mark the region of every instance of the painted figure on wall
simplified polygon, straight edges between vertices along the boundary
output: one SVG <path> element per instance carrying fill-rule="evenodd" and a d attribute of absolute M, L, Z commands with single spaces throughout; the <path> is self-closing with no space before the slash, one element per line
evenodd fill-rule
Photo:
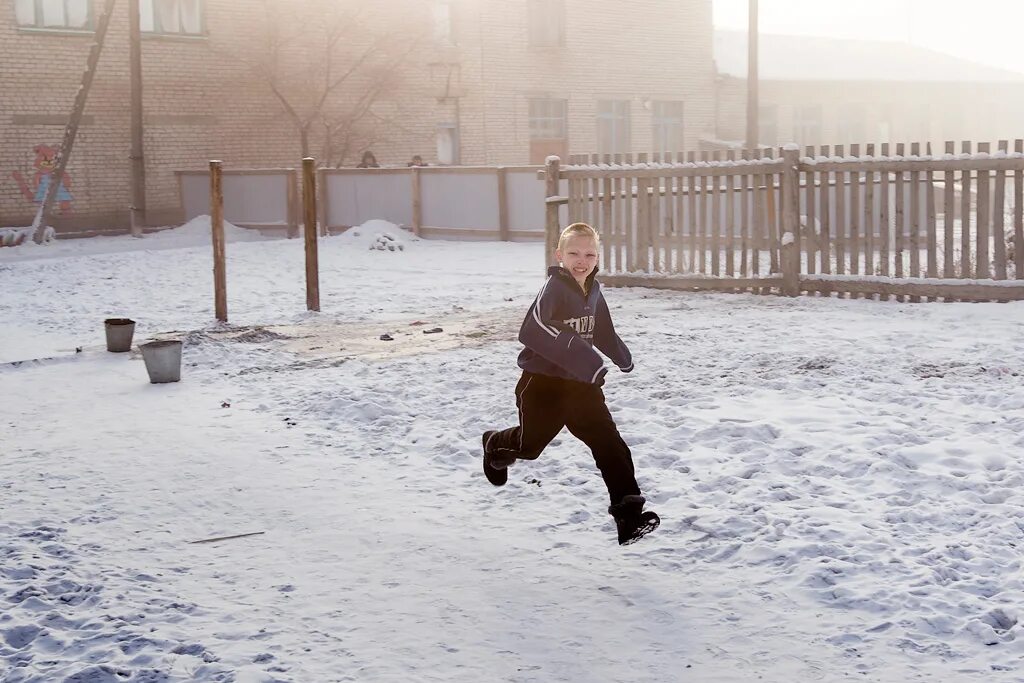
<path fill-rule="evenodd" d="M 11 175 L 17 183 L 22 193 L 28 201 L 38 204 L 42 203 L 49 187 L 56 164 L 57 149 L 47 145 L 41 144 L 34 147 L 35 158 L 33 164 L 35 172 L 30 185 L 20 172 L 14 171 Z M 61 214 L 67 214 L 71 212 L 71 204 L 73 197 L 68 189 L 72 183 L 70 177 L 65 171 L 55 198 Z"/>

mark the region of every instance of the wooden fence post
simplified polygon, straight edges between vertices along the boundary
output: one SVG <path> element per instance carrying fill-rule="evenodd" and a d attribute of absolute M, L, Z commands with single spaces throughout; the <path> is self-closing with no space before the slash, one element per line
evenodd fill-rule
<path fill-rule="evenodd" d="M 222 161 L 212 159 L 209 163 L 210 177 L 211 226 L 214 268 L 215 304 L 215 316 L 218 321 L 227 322 L 226 275 L 225 250 L 225 239 L 223 223 Z"/>
<path fill-rule="evenodd" d="M 413 234 L 420 237 L 422 226 L 422 178 L 419 166 L 411 167 L 412 201 L 412 222 Z"/>
<path fill-rule="evenodd" d="M 783 276 L 782 293 L 787 296 L 799 296 L 800 255 L 798 251 L 800 242 L 796 239 L 799 229 L 799 174 L 798 170 L 799 152 L 797 148 L 787 146 L 783 151 L 783 166 L 781 180 L 782 225 L 781 256 Z"/>
<path fill-rule="evenodd" d="M 302 160 L 303 176 L 303 192 L 306 278 L 306 296 L 307 310 L 320 312 L 319 293 L 317 225 L 316 177 L 315 159 L 308 157 Z"/>
<path fill-rule="evenodd" d="M 510 241 L 509 226 L 509 208 L 508 203 L 507 170 L 504 166 L 496 169 L 499 220 L 499 240 L 504 241 Z"/>
<path fill-rule="evenodd" d="M 546 161 L 545 168 L 546 201 L 545 208 L 545 275 L 548 267 L 555 265 L 555 253 L 560 233 L 559 209 L 561 205 L 556 201 L 559 194 L 560 159 L 556 156 L 549 156 Z"/>

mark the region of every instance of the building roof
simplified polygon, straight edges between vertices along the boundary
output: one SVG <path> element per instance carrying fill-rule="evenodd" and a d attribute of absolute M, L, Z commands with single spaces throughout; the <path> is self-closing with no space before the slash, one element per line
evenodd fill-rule
<path fill-rule="evenodd" d="M 905 43 L 843 39 L 812 36 L 796 36 L 762 33 L 759 37 L 759 80 L 804 81 L 885 81 L 910 82 L 1024 82 L 1024 74 L 983 65 L 929 49 Z M 715 30 L 714 55 L 719 74 L 745 78 L 747 70 L 747 35 L 745 31 Z"/>

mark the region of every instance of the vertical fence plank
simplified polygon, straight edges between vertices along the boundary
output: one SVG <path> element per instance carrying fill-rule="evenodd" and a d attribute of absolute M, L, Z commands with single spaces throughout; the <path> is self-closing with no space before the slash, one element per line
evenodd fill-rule
<path fill-rule="evenodd" d="M 739 272 L 741 277 L 749 277 L 749 264 L 748 255 L 750 231 L 751 208 L 750 203 L 750 189 L 752 176 L 745 173 L 739 177 L 740 189 L 739 195 L 740 207 L 740 257 Z M 741 152 L 741 158 L 748 161 L 751 157 L 751 150 L 744 148 Z"/>
<path fill-rule="evenodd" d="M 894 234 L 894 276 L 898 278 L 904 278 L 904 232 L 905 228 L 904 211 L 904 172 L 896 172 L 894 189 L 895 195 L 895 219 L 893 228 Z M 896 155 L 902 157 L 904 152 L 904 143 L 898 143 L 896 147 Z M 905 299 L 904 295 L 899 295 L 896 299 L 902 303 Z"/>
<path fill-rule="evenodd" d="M 690 247 L 688 273 L 696 273 L 698 212 L 697 193 L 697 176 L 691 175 L 687 180 L 688 195 L 687 200 L 687 227 L 689 246 Z M 696 157 L 695 152 L 689 151 L 686 155 L 686 160 L 689 165 L 695 163 Z"/>
<path fill-rule="evenodd" d="M 804 185 L 805 218 L 801 230 L 806 251 L 806 272 L 813 275 L 816 271 L 816 265 L 815 260 L 819 237 L 817 214 L 815 210 L 817 191 L 815 180 L 816 176 L 813 166 L 809 166 L 804 176 Z M 815 146 L 806 146 L 805 156 L 811 160 L 815 159 Z M 818 293 L 809 293 L 810 296 Z"/>
<path fill-rule="evenodd" d="M 1014 173 L 1014 238 L 1013 257 L 1017 279 L 1024 279 L 1024 172 L 1018 169 Z M 1024 139 L 1015 139 L 1014 151 L 1019 154 L 1024 153 Z"/>
<path fill-rule="evenodd" d="M 767 176 L 763 173 L 752 176 L 752 197 L 751 254 L 751 277 L 758 277 L 760 273 L 761 246 L 765 230 L 764 187 Z M 752 153 L 754 158 L 758 158 L 764 153 L 754 149 Z M 755 288 L 755 292 L 762 291 Z"/>
<path fill-rule="evenodd" d="M 649 240 L 651 212 L 649 189 L 651 182 L 649 178 L 636 178 L 636 216 L 633 270 L 638 270 L 642 272 L 650 272 L 650 257 Z M 638 153 L 636 159 L 636 167 L 647 166 L 647 153 Z"/>
<path fill-rule="evenodd" d="M 954 215 L 955 211 L 955 176 L 953 170 L 944 173 L 943 213 L 944 211 L 943 278 L 954 278 L 956 274 L 954 257 L 955 235 Z M 945 147 L 945 154 L 952 155 L 955 151 L 955 142 L 946 140 Z M 950 297 L 945 300 L 950 301 Z"/>
<path fill-rule="evenodd" d="M 624 179 L 624 208 L 625 214 L 624 235 L 625 257 L 626 269 L 632 273 L 636 268 L 636 238 L 634 204 L 633 198 L 636 191 L 635 180 L 631 175 Z M 626 166 L 632 167 L 633 163 L 632 153 L 626 153 L 623 158 Z"/>
<path fill-rule="evenodd" d="M 920 277 L 920 234 L 923 223 L 920 197 L 921 191 L 921 176 L 919 171 L 910 171 L 910 218 L 909 251 L 910 261 L 908 275 L 914 278 Z M 911 155 L 917 159 L 920 155 L 920 143 L 911 143 Z M 913 303 L 920 302 L 920 296 L 911 296 L 909 300 Z"/>
<path fill-rule="evenodd" d="M 842 275 L 846 274 L 847 226 L 846 203 L 848 173 L 844 171 L 836 172 L 835 195 L 835 218 L 836 274 Z M 835 156 L 842 158 L 845 154 L 845 149 L 843 145 L 835 145 Z M 836 298 L 847 298 L 846 292 L 839 291 Z"/>
<path fill-rule="evenodd" d="M 779 220 L 779 209 L 776 204 L 777 173 L 766 174 L 765 202 L 766 210 L 766 222 L 767 234 L 766 249 L 769 253 L 770 273 L 777 274 L 781 272 L 781 267 L 779 257 L 779 236 L 778 232 Z M 766 148 L 765 153 L 767 158 L 775 158 L 774 148 Z M 769 293 L 771 291 L 763 288 L 762 293 Z"/>
<path fill-rule="evenodd" d="M 613 182 L 613 225 L 615 265 L 617 272 L 623 272 L 627 270 L 624 257 L 626 221 L 625 181 L 621 178 L 615 178 Z M 612 158 L 613 165 L 621 167 L 623 160 L 621 153 L 615 153 Z"/>
<path fill-rule="evenodd" d="M 710 233 L 709 225 L 710 221 L 710 187 L 709 176 L 703 174 L 700 178 L 700 192 L 699 201 L 700 205 L 699 240 L 698 246 L 700 270 L 701 275 L 707 273 L 707 256 Z M 705 151 L 701 153 L 701 160 L 706 165 L 711 155 Z"/>
<path fill-rule="evenodd" d="M 864 253 L 864 273 L 872 277 L 875 273 L 875 236 L 877 232 L 877 214 L 874 208 L 875 198 L 876 175 L 874 171 L 869 171 L 864 173 L 864 208 L 863 215 Z M 867 144 L 865 154 L 873 159 L 875 155 L 875 144 Z M 872 298 L 869 294 L 866 298 Z"/>
<path fill-rule="evenodd" d="M 588 214 L 588 223 L 601 235 L 601 205 L 600 201 L 601 183 L 601 177 L 595 176 L 588 181 L 588 205 L 589 209 Z M 600 163 L 600 154 L 592 153 L 589 157 L 589 165 L 597 167 Z"/>
<path fill-rule="evenodd" d="M 782 221 L 780 227 L 781 234 L 787 238 L 780 241 L 780 258 L 782 265 L 783 281 L 781 291 L 783 295 L 792 297 L 799 296 L 799 243 L 796 237 L 799 232 L 799 211 L 800 181 L 798 169 L 799 157 L 799 150 L 795 147 L 785 149 L 782 154 L 783 164 L 780 180 L 780 198 L 782 206 Z"/>
<path fill-rule="evenodd" d="M 680 274 L 686 272 L 685 257 L 685 218 L 684 214 L 685 202 L 685 195 L 684 191 L 685 183 L 683 176 L 676 176 L 675 181 L 675 193 L 674 197 L 675 215 L 675 220 L 674 224 L 675 230 L 673 243 L 675 250 L 675 273 Z M 677 152 L 675 159 L 676 164 L 682 163 L 684 158 L 682 152 Z"/>
<path fill-rule="evenodd" d="M 860 201 L 860 173 L 855 171 L 849 174 L 849 238 L 848 243 L 849 271 L 850 275 L 860 275 L 861 232 L 860 228 L 862 211 Z M 850 156 L 856 158 L 860 156 L 860 144 L 850 144 Z M 851 293 L 850 297 L 855 299 L 861 296 L 856 293 Z"/>
<path fill-rule="evenodd" d="M 735 277 L 735 216 L 734 203 L 736 198 L 734 194 L 735 184 L 735 177 L 731 174 L 725 177 L 725 227 L 724 231 L 725 237 L 725 268 L 727 277 Z M 730 149 L 725 157 L 727 161 L 735 161 L 735 151 Z"/>
<path fill-rule="evenodd" d="M 993 237 L 994 278 L 998 280 L 1005 280 L 1007 276 L 1005 224 L 1005 181 L 1006 175 L 1005 171 L 996 171 L 994 178 L 994 195 L 992 211 L 993 219 L 992 233 Z M 1008 151 L 1008 140 L 999 140 L 997 149 L 1004 154 Z"/>
<path fill-rule="evenodd" d="M 831 213 L 832 175 L 829 171 L 820 174 L 820 185 L 819 192 L 820 202 L 819 213 L 821 217 L 820 224 L 819 244 L 820 272 L 824 274 L 832 274 L 832 258 Z M 821 156 L 826 158 L 830 157 L 830 145 L 822 145 L 820 149 Z M 828 296 L 831 294 L 822 294 Z"/>
<path fill-rule="evenodd" d="M 961 263 L 960 278 L 970 279 L 974 277 L 974 272 L 972 255 L 973 251 L 970 224 L 973 197 L 971 172 L 966 170 L 961 172 L 961 253 L 960 257 Z M 972 145 L 970 141 L 962 141 L 962 153 L 971 154 Z"/>
<path fill-rule="evenodd" d="M 928 278 L 938 278 L 938 270 L 937 235 L 934 177 L 934 173 L 928 170 L 925 174 L 926 222 L 927 236 L 926 240 L 927 256 L 927 268 L 926 273 Z M 927 146 L 927 155 L 932 156 L 931 142 Z"/>
<path fill-rule="evenodd" d="M 890 177 L 888 172 L 882 172 L 879 176 L 879 203 L 880 207 L 879 214 L 879 256 L 880 274 L 884 277 L 890 276 L 890 245 L 891 241 L 889 205 L 890 191 Z M 888 143 L 881 143 L 881 154 L 882 158 L 888 158 L 890 149 Z M 886 301 L 890 299 L 888 293 L 880 296 L 880 300 Z"/>
<path fill-rule="evenodd" d="M 614 237 L 614 213 L 613 180 L 608 174 L 601 179 L 602 186 L 601 217 L 602 231 L 602 261 L 601 265 L 604 270 L 612 270 L 612 244 Z M 611 165 L 611 155 L 605 153 L 602 158 L 602 163 L 606 166 Z"/>
<path fill-rule="evenodd" d="M 989 192 L 990 188 L 990 173 L 986 171 L 979 171 L 977 179 L 976 238 L 976 254 L 975 275 L 976 279 L 991 279 L 990 258 L 990 226 L 991 216 Z M 987 154 L 990 150 L 989 143 L 978 143 L 978 152 Z"/>
<path fill-rule="evenodd" d="M 711 229 L 711 272 L 713 276 L 720 276 L 721 240 L 721 220 L 720 189 L 721 179 L 717 176 L 708 176 L 712 184 L 711 201 L 712 220 L 710 225 Z M 713 154 L 713 159 L 716 167 L 720 157 L 720 153 L 716 150 Z"/>

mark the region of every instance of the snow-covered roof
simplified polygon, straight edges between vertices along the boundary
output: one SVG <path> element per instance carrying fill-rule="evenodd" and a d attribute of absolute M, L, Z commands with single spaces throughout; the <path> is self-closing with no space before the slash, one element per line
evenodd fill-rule
<path fill-rule="evenodd" d="M 1024 82 L 1024 74 L 983 65 L 929 49 L 904 43 L 762 33 L 759 37 L 759 76 L 761 80 L 817 81 L 826 80 L 859 81 L 933 82 Z M 745 78 L 747 71 L 747 35 L 745 31 L 715 30 L 714 53 L 719 74 Z"/>

